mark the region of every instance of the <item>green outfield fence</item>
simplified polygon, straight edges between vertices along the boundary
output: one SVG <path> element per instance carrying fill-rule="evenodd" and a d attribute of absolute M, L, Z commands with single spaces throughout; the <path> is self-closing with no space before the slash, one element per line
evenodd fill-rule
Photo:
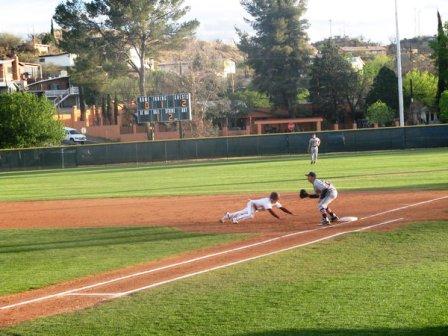
<path fill-rule="evenodd" d="M 210 138 L 146 142 L 107 144 L 15 150 L 0 150 L 0 171 L 35 169 L 68 168 L 83 166 L 134 163 L 164 162 L 171 161 L 238 157 L 289 154 L 304 154 L 307 149 L 310 133 L 290 133 L 284 134 L 253 136 Z M 448 125 L 390 128 L 320 132 L 319 136 L 322 140 L 321 152 L 323 153 L 424 148 L 448 147 Z"/>

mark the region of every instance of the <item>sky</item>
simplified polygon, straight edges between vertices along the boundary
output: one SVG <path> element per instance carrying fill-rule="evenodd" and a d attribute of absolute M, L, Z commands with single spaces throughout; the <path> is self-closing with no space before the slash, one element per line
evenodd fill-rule
<path fill-rule="evenodd" d="M 366 39 L 385 44 L 392 41 L 395 33 L 394 0 L 308 0 L 308 11 L 306 16 L 310 23 L 309 36 L 313 42 L 334 35 L 362 36 Z M 240 4 L 240 0 L 184 0 L 191 8 L 189 17 L 198 19 L 201 23 L 197 36 L 201 39 L 212 40 L 219 39 L 227 42 L 236 41 L 235 26 L 246 30 L 250 30 L 244 19 L 247 15 Z M 56 6 L 61 0 L 0 0 L 0 32 L 10 32 L 24 36 L 49 30 L 50 21 Z M 448 0 L 398 0 L 400 9 L 400 28 L 402 37 L 410 37 L 418 35 L 434 35 L 436 31 L 436 13 L 438 9 L 448 22 Z"/>

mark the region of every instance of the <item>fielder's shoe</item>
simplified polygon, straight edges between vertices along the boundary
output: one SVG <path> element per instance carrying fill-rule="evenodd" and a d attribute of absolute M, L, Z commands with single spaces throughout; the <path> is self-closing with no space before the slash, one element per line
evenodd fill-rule
<path fill-rule="evenodd" d="M 329 219 L 327 218 L 323 218 L 321 221 L 320 226 L 329 226 L 331 223 Z"/>
<path fill-rule="evenodd" d="M 227 212 L 220 221 L 223 225 L 226 221 L 230 220 L 230 214 Z"/>
<path fill-rule="evenodd" d="M 337 215 L 333 215 L 330 219 L 330 220 L 332 223 L 337 222 L 339 221 L 339 217 Z"/>

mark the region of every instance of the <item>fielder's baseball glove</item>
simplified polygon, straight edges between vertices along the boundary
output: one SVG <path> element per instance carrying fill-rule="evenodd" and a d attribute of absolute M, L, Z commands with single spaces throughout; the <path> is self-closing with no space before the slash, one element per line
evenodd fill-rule
<path fill-rule="evenodd" d="M 299 195 L 301 199 L 308 198 L 309 196 L 309 195 L 306 190 L 302 189 L 302 191 L 301 189 Z"/>

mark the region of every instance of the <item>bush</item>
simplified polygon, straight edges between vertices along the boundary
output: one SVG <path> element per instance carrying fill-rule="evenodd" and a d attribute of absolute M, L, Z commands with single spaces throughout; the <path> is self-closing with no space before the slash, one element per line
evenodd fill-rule
<path fill-rule="evenodd" d="M 440 115 L 439 117 L 442 122 L 447 123 L 448 123 L 448 91 L 444 91 L 441 96 L 439 105 L 440 109 Z"/>
<path fill-rule="evenodd" d="M 33 94 L 25 93 L 15 93 L 11 94 L 0 94 L 0 148 L 22 148 L 55 145 L 59 145 L 64 137 L 63 128 L 59 121 L 54 120 L 55 108 L 51 102 L 45 98 L 40 98 Z"/>
<path fill-rule="evenodd" d="M 389 108 L 387 104 L 381 101 L 377 101 L 377 102 L 373 104 L 368 108 L 367 113 L 367 118 L 370 123 L 378 123 L 380 127 L 381 126 L 388 126 L 393 122 L 395 115 L 395 111 L 390 108 Z"/>
<path fill-rule="evenodd" d="M 234 100 L 238 100 L 242 102 L 246 105 L 248 109 L 256 109 L 260 108 L 264 109 L 268 109 L 272 107 L 269 98 L 266 94 L 250 89 L 246 89 L 243 91 L 238 92 L 232 97 Z"/>

